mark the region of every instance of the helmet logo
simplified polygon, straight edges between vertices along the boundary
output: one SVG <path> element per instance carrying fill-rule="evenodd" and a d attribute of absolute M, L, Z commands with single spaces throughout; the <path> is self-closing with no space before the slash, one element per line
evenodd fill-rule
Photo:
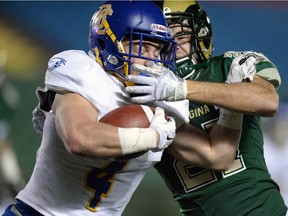
<path fill-rule="evenodd" d="M 206 27 L 202 27 L 199 32 L 198 35 L 198 36 L 203 37 L 207 35 L 208 35 L 209 31 L 209 29 L 205 26 Z"/>
<path fill-rule="evenodd" d="M 110 15 L 110 17 L 113 13 L 113 11 L 111 7 L 111 4 L 105 4 L 100 7 L 98 12 L 93 16 L 92 21 L 92 26 L 96 27 L 97 29 L 97 33 L 100 34 L 104 35 L 106 32 L 106 30 L 104 24 L 104 23 L 108 21 L 106 21 L 107 15 Z"/>
<path fill-rule="evenodd" d="M 50 72 L 54 70 L 54 69 L 66 64 L 67 61 L 64 59 L 59 57 L 55 57 L 51 59 L 48 63 L 48 71 Z"/>
<path fill-rule="evenodd" d="M 152 33 L 157 34 L 157 32 L 161 32 L 166 33 L 170 35 L 172 35 L 172 31 L 171 29 L 159 24 L 154 24 L 153 22 L 150 26 L 150 29 Z"/>

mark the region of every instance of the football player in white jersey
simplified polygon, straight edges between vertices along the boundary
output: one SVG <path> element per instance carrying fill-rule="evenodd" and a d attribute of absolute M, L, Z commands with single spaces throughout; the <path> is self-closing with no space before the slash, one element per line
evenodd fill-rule
<path fill-rule="evenodd" d="M 65 51 L 55 55 L 50 59 L 45 78 L 45 89 L 37 89 L 36 93 L 40 103 L 33 112 L 33 122 L 36 132 L 42 135 L 42 142 L 37 153 L 37 158 L 33 173 L 27 185 L 16 197 L 16 203 L 7 207 L 4 215 L 20 215 L 24 216 L 51 215 L 59 216 L 70 215 L 76 216 L 80 215 L 115 216 L 121 215 L 126 205 L 148 169 L 161 159 L 163 149 L 171 144 L 175 135 L 176 125 L 174 119 L 166 120 L 164 116 L 164 110 L 159 107 L 151 117 L 151 124 L 149 128 L 120 128 L 98 122 L 105 114 L 118 107 L 133 103 L 130 96 L 124 88 L 132 83 L 125 82 L 125 77 L 130 74 L 135 74 L 131 67 L 134 62 L 143 65 L 160 64 L 173 70 L 176 44 L 172 37 L 162 12 L 152 1 L 108 1 L 101 6 L 91 19 L 89 36 L 90 50 L 88 56 L 84 51 L 74 50 Z M 188 100 L 183 100 L 176 102 L 160 102 L 153 105 L 164 107 L 166 112 L 175 118 L 178 126 L 188 122 Z M 210 137 L 195 128 L 195 142 L 210 146 Z M 220 142 L 228 142 L 238 145 L 241 130 L 235 130 L 234 137 L 226 135 Z M 135 159 L 120 161 L 114 158 L 141 151 L 148 151 Z M 215 139 L 219 141 L 219 133 Z"/>

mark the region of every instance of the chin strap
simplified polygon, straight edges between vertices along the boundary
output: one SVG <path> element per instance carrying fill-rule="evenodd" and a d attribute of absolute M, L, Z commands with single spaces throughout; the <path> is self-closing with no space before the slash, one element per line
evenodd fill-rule
<path fill-rule="evenodd" d="M 111 74 L 117 78 L 125 87 L 128 86 L 134 86 L 135 84 L 136 83 L 126 81 L 124 75 L 122 76 L 121 77 L 120 72 L 116 72 L 111 70 L 112 71 L 107 71 Z M 105 70 L 103 66 L 102 62 L 99 56 L 99 53 L 97 48 L 94 49 L 96 55 L 94 55 L 92 51 L 88 51 L 88 55 L 93 59 Z M 124 62 L 123 67 L 125 71 L 125 74 L 128 74 L 128 69 L 129 71 L 128 64 L 129 63 Z"/>

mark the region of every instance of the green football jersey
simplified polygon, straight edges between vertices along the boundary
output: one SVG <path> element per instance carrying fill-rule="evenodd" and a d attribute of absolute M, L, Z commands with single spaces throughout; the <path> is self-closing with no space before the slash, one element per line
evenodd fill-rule
<path fill-rule="evenodd" d="M 155 167 L 162 177 L 170 190 L 173 194 L 174 198 L 180 205 L 180 210 L 183 215 L 204 216 L 231 216 L 229 215 L 242 216 L 246 215 L 253 216 L 282 216 L 286 214 L 287 209 L 280 194 L 278 186 L 271 178 L 266 166 L 263 151 L 263 137 L 260 125 L 260 117 L 256 116 L 244 115 L 243 120 L 243 126 L 240 144 L 234 163 L 229 170 L 221 172 L 213 171 L 185 164 L 177 160 L 165 152 L 161 161 Z M 190 79 L 202 81 L 224 82 L 228 74 L 231 63 L 234 57 L 240 53 L 228 52 L 223 55 L 212 58 L 206 65 L 201 68 L 197 68 Z M 219 117 L 219 108 L 215 106 L 206 104 L 201 104 L 190 101 L 190 124 L 195 126 L 204 130 L 211 124 L 216 123 Z M 280 77 L 276 68 L 267 58 L 266 61 L 258 62 L 256 66 L 258 75 L 272 83 L 277 88 L 280 84 Z"/>

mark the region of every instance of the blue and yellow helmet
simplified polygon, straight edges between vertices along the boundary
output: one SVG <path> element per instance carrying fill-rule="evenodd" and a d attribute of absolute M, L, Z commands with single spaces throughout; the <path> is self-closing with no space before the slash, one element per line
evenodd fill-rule
<path fill-rule="evenodd" d="M 139 58 L 159 62 L 172 70 L 174 69 L 176 44 L 173 38 L 171 29 L 169 29 L 162 11 L 156 4 L 151 1 L 108 1 L 100 6 L 99 10 L 95 12 L 90 22 L 89 35 L 89 42 L 90 52 L 92 52 L 97 62 L 107 71 L 111 71 L 123 78 L 130 73 L 131 63 L 131 58 Z M 146 39 L 160 41 L 163 45 L 159 58 L 148 58 L 141 55 L 141 47 L 142 41 Z M 124 38 L 130 40 L 130 44 L 132 47 L 132 39 L 136 38 L 140 41 L 139 52 L 136 54 L 131 52 L 131 46 L 129 49 L 130 51 L 126 53 L 123 46 L 122 42 Z M 118 70 L 124 66 L 124 74 Z"/>

